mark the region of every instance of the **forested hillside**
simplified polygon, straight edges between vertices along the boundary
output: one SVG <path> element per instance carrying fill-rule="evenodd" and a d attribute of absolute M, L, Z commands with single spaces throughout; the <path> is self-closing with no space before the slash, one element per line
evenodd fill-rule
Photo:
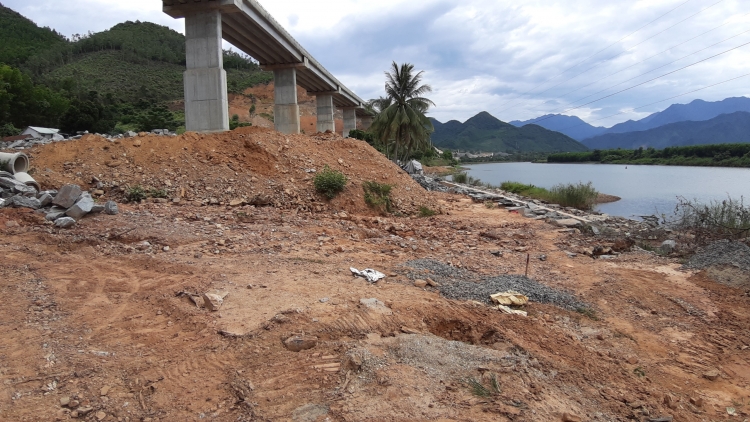
<path fill-rule="evenodd" d="M 174 109 L 173 104 L 184 98 L 183 73 L 185 69 L 185 40 L 183 35 L 166 27 L 146 22 L 123 22 L 106 31 L 73 36 L 69 41 L 52 30 L 37 27 L 34 23 L 15 12 L 0 5 L 0 66 L 0 136 L 6 136 L 27 125 L 58 127 L 69 134 L 76 131 L 117 132 L 127 130 L 149 130 L 155 128 L 177 129 L 183 124 L 184 112 Z M 225 50 L 224 59 L 230 92 L 242 92 L 248 87 L 272 81 L 272 73 L 262 71 L 250 58 Z"/>
<path fill-rule="evenodd" d="M 435 146 L 449 148 L 454 150 L 515 153 L 524 152 L 541 152 L 586 151 L 586 147 L 573 139 L 561 133 L 551 131 L 536 125 L 528 125 L 518 128 L 510 124 L 503 122 L 486 112 L 482 112 L 463 123 L 456 121 L 450 121 L 443 124 L 433 119 L 433 124 L 435 131 L 432 136 L 432 140 Z"/>

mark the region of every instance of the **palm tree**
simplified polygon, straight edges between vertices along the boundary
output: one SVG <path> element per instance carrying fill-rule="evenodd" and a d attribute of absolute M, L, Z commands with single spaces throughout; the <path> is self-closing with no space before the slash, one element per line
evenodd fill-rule
<path fill-rule="evenodd" d="M 414 73 L 414 65 L 407 63 L 399 66 L 393 61 L 391 72 L 385 72 L 387 78 L 385 88 L 386 96 L 373 101 L 373 107 L 380 110 L 373 122 L 372 130 L 378 140 L 387 146 L 392 140 L 395 145 L 395 159 L 406 158 L 414 151 L 428 145 L 430 136 L 434 129 L 432 124 L 425 114 L 434 103 L 423 95 L 432 92 L 431 86 L 421 84 L 423 72 Z"/>

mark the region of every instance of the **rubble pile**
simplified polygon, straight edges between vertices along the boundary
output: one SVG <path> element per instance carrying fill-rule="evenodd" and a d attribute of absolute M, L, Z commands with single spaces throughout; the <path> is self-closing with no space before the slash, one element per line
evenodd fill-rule
<path fill-rule="evenodd" d="M 54 223 L 57 228 L 70 228 L 79 220 L 90 213 L 104 213 L 112 215 L 119 213 L 117 204 L 113 201 L 108 201 L 103 205 L 97 204 L 90 193 L 82 190 L 79 185 L 65 185 L 59 190 L 41 190 L 40 186 L 28 173 L 29 158 L 24 154 L 19 153 L 13 154 L 2 153 L 0 157 L 0 187 L 0 207 L 27 208 L 46 214 L 46 220 Z"/>
<path fill-rule="evenodd" d="M 0 149 L 5 150 L 24 150 L 39 146 L 60 142 L 78 140 L 90 133 L 85 132 L 84 133 L 69 137 L 57 136 L 50 138 L 37 138 L 31 137 L 24 139 L 9 141 L 0 141 Z M 125 139 L 147 134 L 144 132 L 140 134 L 132 131 L 129 131 L 122 134 L 112 136 L 108 135 L 94 134 L 111 142 L 120 139 Z M 151 135 L 164 136 L 168 136 L 173 137 L 178 135 L 166 129 L 155 129 L 148 133 Z"/>
<path fill-rule="evenodd" d="M 693 256 L 689 260 L 683 267 L 687 269 L 704 269 L 712 266 L 723 265 L 733 266 L 742 271 L 750 272 L 750 247 L 743 243 L 726 240 L 722 240 L 713 243 L 701 249 Z"/>

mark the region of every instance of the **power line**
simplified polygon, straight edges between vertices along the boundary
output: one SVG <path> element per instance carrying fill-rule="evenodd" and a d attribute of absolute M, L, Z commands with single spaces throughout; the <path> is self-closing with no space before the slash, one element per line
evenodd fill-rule
<path fill-rule="evenodd" d="M 704 59 L 698 61 L 691 64 L 667 73 L 632 86 L 608 95 L 578 106 L 567 109 L 559 113 L 565 113 L 594 103 L 621 93 L 635 88 L 669 75 L 693 66 L 719 56 L 740 48 L 749 44 L 750 42 L 745 43 Z M 547 117 L 536 121 L 535 124 L 553 117 L 555 115 L 551 115 Z"/>
<path fill-rule="evenodd" d="M 598 51 L 572 66 L 567 68 L 561 72 L 545 80 L 541 83 L 528 91 L 525 92 L 519 95 L 521 96 L 525 95 L 535 90 L 549 81 L 561 75 L 587 61 L 598 54 L 604 51 L 626 39 L 648 26 L 666 16 L 675 10 L 693 0 L 687 0 L 651 21 L 642 26 L 636 30 Z M 510 102 L 515 100 L 509 100 L 498 107 L 502 107 Z M 508 108 L 499 111 L 502 112 Z M 496 112 L 496 108 L 493 112 Z"/>
<path fill-rule="evenodd" d="M 618 83 L 586 96 L 570 102 L 572 104 L 596 95 L 645 75 L 668 66 L 683 59 L 699 53 L 720 44 L 744 34 L 750 32 L 750 30 L 747 30 L 740 33 L 713 44 L 707 47 L 684 56 L 665 64 Z M 546 114 L 554 114 L 558 109 Z M 574 90 L 565 95 L 578 91 Z M 579 89 L 585 88 L 583 87 Z"/>
<path fill-rule="evenodd" d="M 645 39 L 637 44 L 622 52 L 605 60 L 595 64 L 587 69 L 541 92 L 537 95 L 543 94 L 548 91 L 574 79 L 579 76 L 595 68 L 604 63 L 615 59 L 623 55 L 646 42 L 692 18 L 726 0 L 720 0 L 710 6 L 709 6 L 665 29 Z"/>
<path fill-rule="evenodd" d="M 667 98 L 663 99 L 625 111 L 619 112 L 611 115 L 596 119 L 589 121 L 594 122 L 606 119 L 637 110 L 654 105 L 659 103 L 677 98 L 682 96 L 690 94 L 710 88 L 739 79 L 750 76 L 750 73 L 748 73 L 743 75 L 723 81 L 697 89 L 683 93 Z M 589 124 L 591 124 L 587 122 L 582 123 L 574 125 L 558 130 L 558 132 L 569 129 Z M 535 124 L 534 122 L 529 124 Z"/>
<path fill-rule="evenodd" d="M 608 78 L 638 65 L 667 52 L 672 49 L 678 47 L 727 25 L 728 21 L 720 25 L 698 35 L 666 49 L 618 71 L 603 77 L 583 86 L 561 95 L 560 97 L 564 97 L 568 95 L 588 87 Z M 750 32 L 750 31 L 745 31 L 732 37 L 726 39 L 722 42 L 726 41 L 740 35 Z M 750 13 L 740 16 L 743 17 L 750 15 Z"/>

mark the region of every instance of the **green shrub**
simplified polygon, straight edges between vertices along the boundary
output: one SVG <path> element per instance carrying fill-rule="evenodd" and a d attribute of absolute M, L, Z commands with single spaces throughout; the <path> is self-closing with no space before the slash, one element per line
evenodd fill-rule
<path fill-rule="evenodd" d="M 593 187 L 591 181 L 585 184 L 580 182 L 577 184 L 560 184 L 552 187 L 549 191 L 549 196 L 547 200 L 552 203 L 556 203 L 564 207 L 574 207 L 583 210 L 588 210 L 592 209 L 596 202 L 599 193 Z"/>
<path fill-rule="evenodd" d="M 460 173 L 455 173 L 452 177 L 453 182 L 457 183 L 466 184 L 469 179 L 467 173 L 463 172 L 458 172 Z"/>
<path fill-rule="evenodd" d="M 348 180 L 346 176 L 340 171 L 331 169 L 327 164 L 323 170 L 316 174 L 314 181 L 315 190 L 320 193 L 330 200 L 343 191 Z"/>
<path fill-rule="evenodd" d="M 560 184 L 555 186 L 549 190 L 529 184 L 524 184 L 516 182 L 503 182 L 499 188 L 505 191 L 552 203 L 558 204 L 564 207 L 573 207 L 584 210 L 590 210 L 595 204 L 598 193 L 593 187 L 591 183 L 565 184 Z"/>
<path fill-rule="evenodd" d="M 424 206 L 421 206 L 419 212 L 419 216 L 422 217 L 429 217 L 433 216 L 437 214 L 437 211 L 436 211 Z"/>
<path fill-rule="evenodd" d="M 149 196 L 153 198 L 167 198 L 168 194 L 167 190 L 163 189 L 151 189 L 149 192 Z"/>
<path fill-rule="evenodd" d="M 373 208 L 378 209 L 382 212 L 392 212 L 392 201 L 390 196 L 393 186 L 388 184 L 383 184 L 373 181 L 363 181 L 364 199 L 367 205 Z"/>
<path fill-rule="evenodd" d="M 127 201 L 132 202 L 139 202 L 147 198 L 147 193 L 140 185 L 136 185 L 127 189 L 125 193 L 125 197 Z"/>
<path fill-rule="evenodd" d="M 667 221 L 668 225 L 682 231 L 690 232 L 695 235 L 695 243 L 700 245 L 721 239 L 740 239 L 746 237 L 750 234 L 750 205 L 745 205 L 743 196 L 738 200 L 730 197 L 722 201 L 712 201 L 708 204 L 701 203 L 696 200 L 690 201 L 680 196 L 673 216 Z"/>

